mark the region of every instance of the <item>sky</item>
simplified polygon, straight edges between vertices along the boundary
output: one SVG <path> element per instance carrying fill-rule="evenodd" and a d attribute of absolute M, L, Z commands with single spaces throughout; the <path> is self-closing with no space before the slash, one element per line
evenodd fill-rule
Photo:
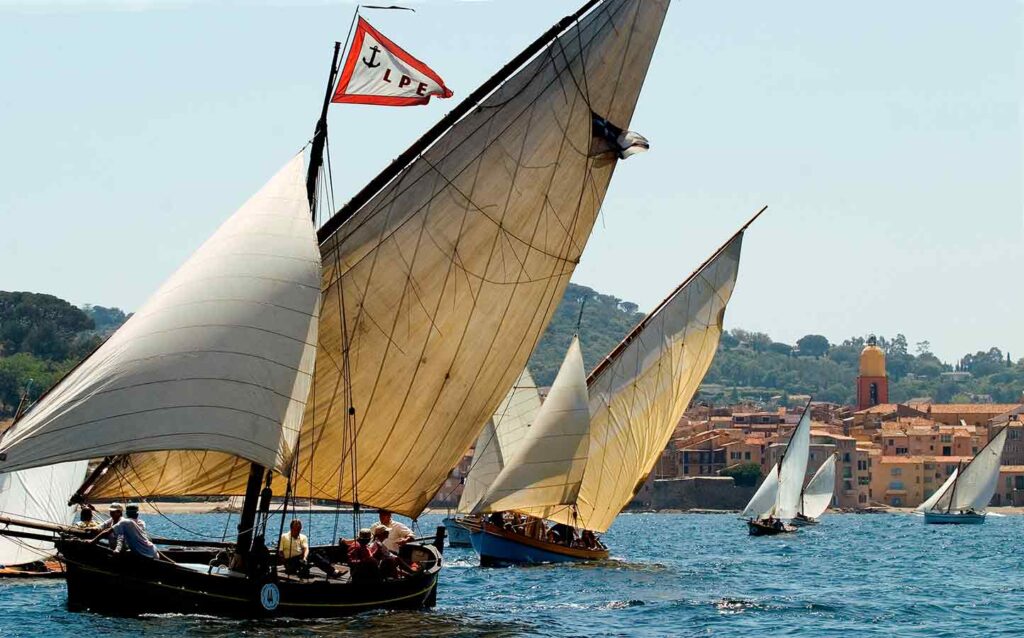
<path fill-rule="evenodd" d="M 788 344 L 811 332 L 837 342 L 854 335 L 904 333 L 911 344 L 926 340 L 943 360 L 994 346 L 1024 357 L 1024 301 L 1020 281 L 1024 263 L 1024 134 L 1024 4 L 1018 0 L 825 3 L 812 0 L 675 2 L 671 8 L 631 127 L 651 140 L 652 149 L 621 164 L 573 281 L 650 309 L 764 204 L 770 208 L 746 235 L 739 280 L 725 326 L 765 332 Z M 345 40 L 355 4 L 339 0 L 268 2 L 161 0 L 0 0 L 0 289 L 53 293 L 72 302 L 136 309 L 183 260 L 308 140 L 320 108 L 334 40 Z M 582 0 L 440 0 L 409 3 L 417 12 L 364 12 L 377 28 L 438 71 L 456 97 L 412 109 L 338 105 L 331 109 L 330 125 L 336 199 L 344 202 L 458 101 Z"/>

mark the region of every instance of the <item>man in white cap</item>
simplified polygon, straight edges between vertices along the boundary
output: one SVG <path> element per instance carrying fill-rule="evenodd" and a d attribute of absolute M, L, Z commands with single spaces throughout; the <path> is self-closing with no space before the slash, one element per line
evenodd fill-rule
<path fill-rule="evenodd" d="M 108 506 L 108 512 L 109 518 L 99 526 L 98 530 L 102 536 L 103 533 L 113 528 L 122 518 L 124 508 L 122 504 L 115 501 Z M 112 539 L 109 544 L 112 549 L 116 546 L 116 539 Z M 99 539 L 99 535 L 95 538 Z"/>
<path fill-rule="evenodd" d="M 133 554 L 146 558 L 153 559 L 157 558 L 158 554 L 154 545 L 150 540 L 144 528 L 139 525 L 137 521 L 138 510 L 137 505 L 134 509 L 134 517 L 121 518 L 119 515 L 116 523 L 100 532 L 91 542 L 95 543 L 112 533 L 116 539 L 115 552 L 119 553 L 129 551 Z"/>

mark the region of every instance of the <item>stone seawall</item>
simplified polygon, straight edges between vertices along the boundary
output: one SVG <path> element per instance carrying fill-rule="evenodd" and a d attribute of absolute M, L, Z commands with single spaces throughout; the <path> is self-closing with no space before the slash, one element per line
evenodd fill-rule
<path fill-rule="evenodd" d="M 699 509 L 704 510 L 742 510 L 753 495 L 756 488 L 737 486 L 732 477 L 694 477 L 688 478 L 648 480 L 630 503 L 629 509 L 662 510 L 666 509 L 683 510 Z"/>

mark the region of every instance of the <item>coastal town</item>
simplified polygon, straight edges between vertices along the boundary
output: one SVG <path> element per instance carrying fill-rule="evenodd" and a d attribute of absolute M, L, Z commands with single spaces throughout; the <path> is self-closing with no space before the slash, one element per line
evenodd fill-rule
<path fill-rule="evenodd" d="M 832 454 L 837 456 L 833 508 L 848 511 L 873 511 L 883 508 L 916 508 L 937 490 L 957 468 L 967 464 L 997 432 L 1009 426 L 997 487 L 990 506 L 1024 506 L 1024 398 L 1018 403 L 937 403 L 926 397 L 900 403 L 889 402 L 886 354 L 871 340 L 860 354 L 855 406 L 813 400 L 811 396 L 790 395 L 784 406 L 781 401 L 716 405 L 698 396 L 678 423 L 665 450 L 629 506 L 634 510 L 740 510 L 760 481 L 779 460 L 808 403 L 812 419 L 811 443 L 806 477 L 810 478 Z M 432 506 L 442 508 L 456 504 L 474 456 L 470 450 L 439 492 Z"/>

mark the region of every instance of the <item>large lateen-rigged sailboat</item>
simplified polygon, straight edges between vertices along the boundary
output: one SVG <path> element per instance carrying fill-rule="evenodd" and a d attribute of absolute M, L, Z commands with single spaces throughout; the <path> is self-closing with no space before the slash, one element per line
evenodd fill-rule
<path fill-rule="evenodd" d="M 1003 450 L 1009 428 L 1003 428 L 966 466 L 957 468 L 936 492 L 918 507 L 916 511 L 923 512 L 926 524 L 980 524 L 985 521 L 989 504 L 997 487 Z"/>
<path fill-rule="evenodd" d="M 811 419 L 809 403 L 794 430 L 779 462 L 775 464 L 740 516 L 748 519 L 748 532 L 754 536 L 772 535 L 794 532 L 796 528 L 785 523 L 796 518 L 800 511 L 804 480 L 806 474 L 809 454 Z"/>
<path fill-rule="evenodd" d="M 837 457 L 832 453 L 818 469 L 804 488 L 801 494 L 800 507 L 796 516 L 792 519 L 791 523 L 796 526 L 817 524 L 831 503 L 835 488 L 836 468 Z"/>
<path fill-rule="evenodd" d="M 574 423 L 567 414 L 579 414 L 559 406 L 551 411 L 561 416 L 544 435 L 561 439 L 560 454 L 554 454 L 556 446 L 541 443 L 549 439 L 530 431 L 537 443 L 528 449 L 525 445 L 502 471 L 507 481 L 496 480 L 472 511 L 479 513 L 507 511 L 556 523 L 557 538 L 545 539 L 543 534 L 533 533 L 529 524 L 521 531 L 486 523 L 473 530 L 472 541 L 484 564 L 527 563 L 590 560 L 607 557 L 607 549 L 593 537 L 593 532 L 604 532 L 645 481 L 712 362 L 721 332 L 725 309 L 736 283 L 743 235 L 751 220 L 684 282 L 646 318 L 597 366 L 587 381 L 589 423 Z M 574 339 L 553 390 L 563 379 L 566 386 L 573 384 L 577 345 Z M 572 530 L 582 530 L 580 542 L 571 542 Z M 542 420 L 546 402 L 534 422 Z"/>
<path fill-rule="evenodd" d="M 57 385 L 0 442 L 0 473 L 84 457 L 104 460 L 79 492 L 84 499 L 194 495 L 245 495 L 231 569 L 207 569 L 208 550 L 164 550 L 167 561 L 128 561 L 66 535 L 56 540 L 69 565 L 69 604 L 124 613 L 165 611 L 306 616 L 347 614 L 371 608 L 433 605 L 440 556 L 436 547 L 409 543 L 406 558 L 422 566 L 417 575 L 398 581 L 365 584 L 288 578 L 262 564 L 271 495 L 324 499 L 418 516 L 512 384 L 550 319 L 585 245 L 618 160 L 643 143 L 627 130 L 666 11 L 668 0 L 592 0 L 544 34 L 432 128 L 321 227 L 314 242 L 309 217 L 326 137 L 326 101 L 314 138 L 307 181 L 303 184 L 301 159 L 293 160 L 239 212 L 109 341 Z M 329 559 L 343 559 L 341 546 L 319 548 Z"/>

